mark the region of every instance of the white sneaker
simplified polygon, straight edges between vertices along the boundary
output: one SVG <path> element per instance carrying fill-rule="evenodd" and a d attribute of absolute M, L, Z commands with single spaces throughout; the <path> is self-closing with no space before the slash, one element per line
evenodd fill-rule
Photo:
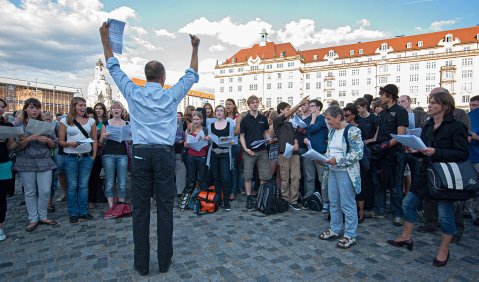
<path fill-rule="evenodd" d="M 2 241 L 6 240 L 6 236 L 3 230 L 4 229 L 0 229 L 0 241 Z"/>

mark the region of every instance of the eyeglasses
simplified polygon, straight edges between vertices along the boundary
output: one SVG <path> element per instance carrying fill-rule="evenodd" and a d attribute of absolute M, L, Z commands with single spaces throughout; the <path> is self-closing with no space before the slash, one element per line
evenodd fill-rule
<path fill-rule="evenodd" d="M 344 117 L 346 117 L 346 118 L 351 116 L 353 114 L 345 114 Z"/>

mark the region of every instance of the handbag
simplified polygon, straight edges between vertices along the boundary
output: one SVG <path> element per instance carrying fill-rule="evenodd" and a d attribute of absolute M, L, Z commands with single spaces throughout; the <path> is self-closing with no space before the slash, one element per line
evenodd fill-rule
<path fill-rule="evenodd" d="M 120 218 L 122 217 L 131 216 L 132 212 L 132 207 L 130 203 L 120 202 L 116 202 L 105 212 L 104 217 L 104 219 Z"/>
<path fill-rule="evenodd" d="M 471 162 L 468 160 L 464 162 L 432 162 L 428 165 L 427 172 L 427 178 L 430 197 L 437 200 L 459 200 L 461 201 L 473 198 L 479 195 L 479 178 L 477 173 Z"/>

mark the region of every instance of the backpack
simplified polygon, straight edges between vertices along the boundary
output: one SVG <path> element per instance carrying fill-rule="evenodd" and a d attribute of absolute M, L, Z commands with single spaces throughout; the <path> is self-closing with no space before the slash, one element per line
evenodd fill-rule
<path fill-rule="evenodd" d="M 363 156 L 361 160 L 359 161 L 360 165 L 360 168 L 365 171 L 368 171 L 370 168 L 371 151 L 364 143 L 363 146 Z M 345 128 L 343 134 L 343 136 L 346 142 L 347 148 L 347 152 L 349 152 L 350 148 L 348 137 L 348 132 L 350 127 L 352 127 L 352 125 L 348 124 Z"/>
<path fill-rule="evenodd" d="M 104 219 L 120 218 L 121 217 L 131 216 L 132 212 L 132 207 L 130 203 L 120 202 L 115 202 L 112 206 L 112 207 L 107 210 L 104 215 Z"/>
<path fill-rule="evenodd" d="M 269 215 L 277 213 L 281 213 L 288 210 L 288 202 L 282 198 L 280 190 L 276 189 L 275 185 L 270 181 L 260 186 L 257 193 L 257 198 L 256 209 L 264 214 Z"/>
<path fill-rule="evenodd" d="M 219 207 L 219 194 L 215 192 L 214 187 L 210 186 L 211 187 L 207 190 L 199 191 L 199 192 L 196 197 L 197 201 L 196 203 L 195 210 L 198 215 L 202 214 L 213 213 L 217 211 Z"/>
<path fill-rule="evenodd" d="M 307 197 L 303 200 L 304 202 L 304 206 L 313 211 L 321 211 L 323 206 L 323 202 L 321 194 L 318 192 L 314 192 L 313 194 Z"/>
<path fill-rule="evenodd" d="M 187 186 L 182 193 L 178 202 L 178 207 L 180 211 L 184 211 L 189 208 L 189 207 L 192 197 L 193 190 L 189 187 Z"/>

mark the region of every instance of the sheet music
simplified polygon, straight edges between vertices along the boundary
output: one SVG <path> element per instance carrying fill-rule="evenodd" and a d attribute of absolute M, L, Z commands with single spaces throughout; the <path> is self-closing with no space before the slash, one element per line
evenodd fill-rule
<path fill-rule="evenodd" d="M 122 54 L 123 40 L 123 34 L 125 26 L 125 22 L 113 19 L 108 19 L 107 23 L 109 24 L 109 41 L 113 52 L 118 54 Z"/>
<path fill-rule="evenodd" d="M 106 133 L 107 132 L 111 134 L 106 138 L 117 142 L 120 142 L 128 140 L 132 140 L 132 137 L 131 126 L 129 123 L 128 125 L 122 126 L 115 126 L 107 125 L 106 129 Z"/>
<path fill-rule="evenodd" d="M 301 128 L 307 128 L 308 126 L 301 118 L 296 115 L 294 115 L 292 120 L 294 121 L 294 123 L 292 122 L 295 129 L 296 128 L 299 126 Z M 297 126 L 294 126 L 295 125 Z"/>
<path fill-rule="evenodd" d="M 414 150 L 419 150 L 428 148 L 426 146 L 420 138 L 414 135 L 397 135 L 391 134 L 394 140 Z"/>
<path fill-rule="evenodd" d="M 40 135 L 45 135 L 45 136 L 49 135 L 53 135 L 55 126 L 53 123 L 49 122 L 41 121 L 33 119 L 29 119 L 28 122 L 27 126 L 25 130 L 25 133 L 33 135 L 33 134 Z"/>
<path fill-rule="evenodd" d="M 77 141 L 79 143 L 94 143 L 94 140 L 90 139 L 92 138 L 88 138 L 83 140 Z"/>
<path fill-rule="evenodd" d="M 25 134 L 23 128 L 24 127 L 16 127 L 4 126 L 0 126 L 0 141 L 3 141 L 11 137 L 16 138 L 20 136 L 21 135 Z"/>
<path fill-rule="evenodd" d="M 196 136 L 196 137 L 190 134 L 187 134 L 187 141 L 189 148 L 190 148 L 196 151 L 199 151 L 204 147 L 208 145 L 208 141 L 204 140 L 204 135 L 202 131 Z"/>
<path fill-rule="evenodd" d="M 293 151 L 293 147 L 294 149 L 293 145 L 292 145 L 288 143 L 286 143 L 285 152 L 284 150 L 283 157 L 284 157 L 288 159 L 290 159 L 290 156 L 291 158 Z"/>
<path fill-rule="evenodd" d="M 250 144 L 251 148 L 251 149 L 255 149 L 260 147 L 262 145 L 266 143 L 266 142 L 271 140 L 271 138 L 266 138 L 268 139 L 254 141 Z"/>
<path fill-rule="evenodd" d="M 301 156 L 314 160 L 318 160 L 320 161 L 325 162 L 329 159 L 323 155 L 319 153 L 313 149 L 309 149 L 309 150 Z"/>
<path fill-rule="evenodd" d="M 411 129 L 406 129 L 406 134 L 409 135 L 416 135 L 414 136 L 420 137 L 422 132 L 422 129 L 420 128 L 415 128 Z"/>

